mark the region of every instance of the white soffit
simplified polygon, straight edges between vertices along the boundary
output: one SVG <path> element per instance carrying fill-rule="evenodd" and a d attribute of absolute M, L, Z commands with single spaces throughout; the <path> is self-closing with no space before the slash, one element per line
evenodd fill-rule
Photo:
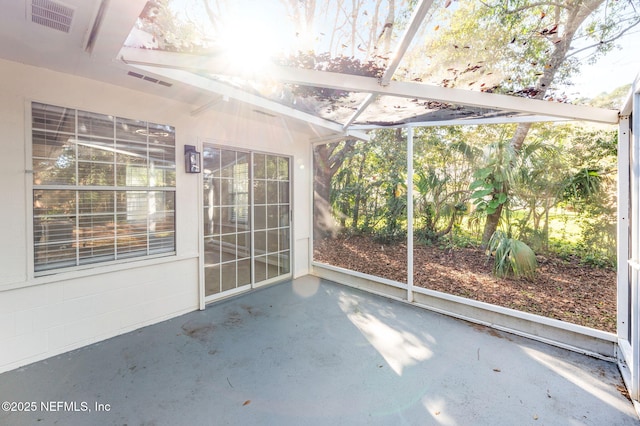
<path fill-rule="evenodd" d="M 495 109 L 537 115 L 541 116 L 538 121 L 546 121 L 551 117 L 568 120 L 577 120 L 613 124 L 617 124 L 619 119 L 618 111 L 579 105 L 568 104 L 460 89 L 443 87 L 421 83 L 390 81 L 388 85 L 382 86 L 376 78 L 272 65 L 269 69 L 261 69 L 261 76 L 285 83 L 383 95 L 438 101 L 460 105 Z M 143 65 L 149 67 L 166 68 L 187 71 L 193 73 L 204 72 L 214 74 L 227 75 L 231 74 L 227 64 L 210 57 L 132 48 L 123 48 L 120 54 L 123 61 L 129 64 Z M 251 79 L 251 75 L 244 75 L 246 79 Z M 474 124 L 470 119 L 467 124 Z M 440 124 L 446 125 L 447 121 Z"/>

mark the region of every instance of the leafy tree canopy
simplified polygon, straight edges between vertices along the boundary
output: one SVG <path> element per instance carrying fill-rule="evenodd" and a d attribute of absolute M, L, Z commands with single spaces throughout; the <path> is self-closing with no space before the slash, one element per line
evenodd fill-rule
<path fill-rule="evenodd" d="M 431 26 L 424 36 L 422 46 L 405 66 L 406 77 L 417 78 L 440 85 L 511 94 L 541 99 L 545 98 L 566 101 L 565 95 L 554 89 L 555 85 L 570 83 L 572 75 L 579 71 L 582 62 L 578 56 L 588 51 L 587 62 L 592 63 L 616 47 L 616 41 L 640 23 L 640 8 L 630 0 L 609 1 L 599 0 L 575 0 L 560 2 L 550 2 L 535 0 L 519 0 L 493 1 L 458 1 L 447 7 L 439 8 Z M 428 67 L 415 66 L 427 57 Z"/>

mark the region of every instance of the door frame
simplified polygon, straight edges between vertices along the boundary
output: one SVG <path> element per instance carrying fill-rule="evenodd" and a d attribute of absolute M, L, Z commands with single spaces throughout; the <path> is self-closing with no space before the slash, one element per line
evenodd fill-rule
<path fill-rule="evenodd" d="M 617 328 L 618 346 L 617 357 L 619 367 L 633 403 L 638 411 L 640 407 L 640 311 L 639 289 L 640 269 L 640 130 L 640 104 L 639 77 L 633 84 L 631 94 L 625 106 L 621 109 L 618 138 L 618 243 L 617 288 Z"/>
<path fill-rule="evenodd" d="M 198 194 L 197 198 L 198 210 L 198 231 L 199 261 L 199 309 L 204 310 L 207 304 L 255 289 L 291 278 L 293 274 L 294 257 L 293 236 L 294 223 L 293 218 L 293 156 L 289 155 L 240 147 L 209 139 L 206 139 L 198 142 L 198 149 L 203 153 L 205 145 L 220 149 L 225 149 L 249 154 L 249 213 L 251 254 L 250 258 L 251 268 L 251 280 L 250 284 L 217 293 L 209 296 L 205 295 L 205 256 L 204 233 L 204 173 L 200 174 L 198 181 Z M 255 205 L 254 190 L 254 177 L 253 172 L 254 158 L 256 154 L 277 156 L 288 160 L 289 192 L 289 233 L 288 237 L 289 255 L 289 265 L 288 272 L 256 283 L 255 276 L 255 234 L 254 209 Z"/>

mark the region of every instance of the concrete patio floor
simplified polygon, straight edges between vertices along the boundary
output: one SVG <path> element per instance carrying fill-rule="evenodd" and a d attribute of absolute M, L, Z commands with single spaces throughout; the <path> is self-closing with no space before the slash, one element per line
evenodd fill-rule
<path fill-rule="evenodd" d="M 312 277 L 304 277 L 293 281 L 277 284 L 208 306 L 205 311 L 191 313 L 0 375 L 0 400 L 37 403 L 35 412 L 0 412 L 0 425 L 58 424 L 63 425 L 181 425 L 546 425 L 639 425 L 633 406 L 620 392 L 621 379 L 616 365 L 481 326 L 476 325 Z"/>

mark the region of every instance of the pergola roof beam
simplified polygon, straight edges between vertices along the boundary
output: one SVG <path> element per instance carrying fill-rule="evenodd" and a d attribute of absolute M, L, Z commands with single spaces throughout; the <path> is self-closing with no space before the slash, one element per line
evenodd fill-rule
<path fill-rule="evenodd" d="M 349 130 L 345 132 L 337 134 L 314 138 L 310 139 L 310 143 L 314 145 L 321 144 L 325 144 L 329 143 L 336 142 L 348 139 L 356 139 L 368 142 L 372 139 L 368 134 L 366 138 L 356 137 L 352 135 L 358 134 L 358 131 Z"/>

